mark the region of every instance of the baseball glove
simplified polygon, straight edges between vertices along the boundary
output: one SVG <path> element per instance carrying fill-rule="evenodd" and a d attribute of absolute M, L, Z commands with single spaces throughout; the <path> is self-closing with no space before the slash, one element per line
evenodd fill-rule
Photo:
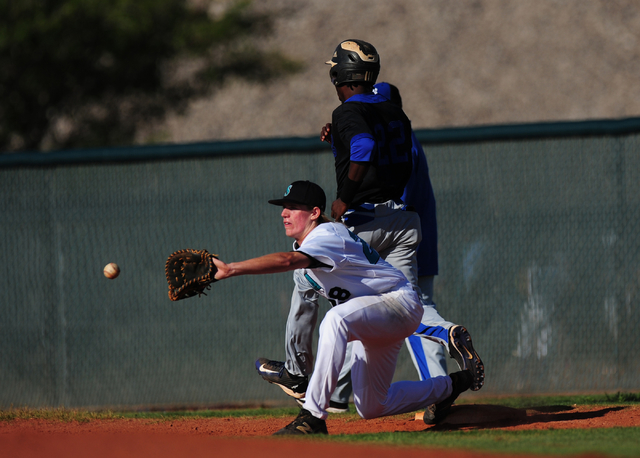
<path fill-rule="evenodd" d="M 210 254 L 207 250 L 198 250 L 187 249 L 177 251 L 170 255 L 165 264 L 165 271 L 169 286 L 169 297 L 172 301 L 176 301 L 198 295 L 204 294 L 205 289 L 210 288 L 210 284 L 217 281 L 214 277 L 217 271 L 217 269 L 211 258 L 214 255 L 217 259 L 217 255 Z"/>

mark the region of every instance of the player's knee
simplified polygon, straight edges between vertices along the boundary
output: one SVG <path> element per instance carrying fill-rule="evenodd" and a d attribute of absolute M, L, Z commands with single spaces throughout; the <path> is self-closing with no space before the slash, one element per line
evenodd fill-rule
<path fill-rule="evenodd" d="M 342 316 L 335 312 L 335 309 L 330 309 L 327 313 L 323 319 L 320 326 L 320 334 L 330 334 L 334 335 L 347 333 L 346 325 Z"/>
<path fill-rule="evenodd" d="M 356 402 L 355 404 L 356 410 L 360 416 L 364 419 L 374 419 L 383 416 L 383 406 L 377 405 L 367 405 Z"/>

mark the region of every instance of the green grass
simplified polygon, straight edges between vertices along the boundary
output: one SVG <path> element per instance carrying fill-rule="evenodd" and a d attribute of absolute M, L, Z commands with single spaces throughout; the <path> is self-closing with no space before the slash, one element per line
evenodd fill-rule
<path fill-rule="evenodd" d="M 185 419 L 210 418 L 235 417 L 254 417 L 258 418 L 265 417 L 287 417 L 296 416 L 299 410 L 296 406 L 289 408 L 264 408 L 242 409 L 231 409 L 213 410 L 209 409 L 199 410 L 152 411 L 123 412 L 119 413 L 125 418 L 154 419 L 161 419 L 172 420 L 184 418 Z"/>
<path fill-rule="evenodd" d="M 566 395 L 544 396 L 506 397 L 496 398 L 482 398 L 468 402 L 476 404 L 485 404 L 500 405 L 515 408 L 529 408 L 537 406 L 568 405 L 627 405 L 640 404 L 640 393 L 623 393 L 619 392 L 614 394 L 590 395 L 576 395 L 570 396 Z M 459 401 L 465 403 L 464 398 Z"/>
<path fill-rule="evenodd" d="M 43 409 L 19 408 L 12 408 L 5 410 L 0 410 L 0 421 L 38 419 L 67 422 L 75 421 L 84 422 L 99 419 L 104 420 L 127 419 L 148 419 L 165 420 L 230 417 L 275 417 L 288 418 L 296 415 L 299 410 L 296 406 L 289 408 L 262 408 L 248 409 L 196 410 L 142 411 L 91 411 L 76 409 L 55 408 Z"/>
<path fill-rule="evenodd" d="M 96 412 L 72 409 L 72 410 L 62 408 L 44 409 L 16 408 L 11 408 L 6 410 L 0 410 L 0 421 L 6 421 L 35 419 L 56 421 L 69 422 L 73 421 L 86 422 L 97 419 L 118 419 L 125 418 L 124 414 L 110 411 L 102 411 Z"/>
<path fill-rule="evenodd" d="M 331 441 L 357 442 L 373 444 L 465 450 L 514 454 L 562 455 L 595 454 L 606 456 L 625 457 L 640 456 L 640 427 L 623 428 L 536 430 L 514 431 L 488 430 L 446 432 L 427 432 L 412 433 L 404 432 L 354 435 L 348 436 L 332 436 Z"/>
<path fill-rule="evenodd" d="M 640 457 L 640 427 L 621 428 L 527 430 L 521 431 L 487 430 L 459 431 L 427 431 L 347 435 L 336 435 L 308 438 L 313 440 L 446 449 L 457 449 L 514 454 L 563 455 L 593 454 L 616 457 Z M 13 408 L 0 411 L 0 421 L 10 421 L 18 419 L 44 419 L 54 421 L 71 421 L 86 422 L 96 419 L 111 420 L 136 418 L 141 419 L 172 420 L 219 417 L 266 417 L 291 420 L 297 413 L 298 407 L 286 408 L 223 409 L 217 410 L 126 411 L 92 411 L 63 409 L 41 409 Z M 486 398 L 475 399 L 469 403 L 501 405 L 516 408 L 587 405 L 625 406 L 640 404 L 640 394 L 626 393 L 574 396 L 541 396 Z M 348 412 L 343 418 L 359 421 L 357 414 Z"/>

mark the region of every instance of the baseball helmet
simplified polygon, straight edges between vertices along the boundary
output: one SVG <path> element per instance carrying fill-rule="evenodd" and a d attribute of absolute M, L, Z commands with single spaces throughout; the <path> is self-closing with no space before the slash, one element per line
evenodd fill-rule
<path fill-rule="evenodd" d="M 355 39 L 350 39 L 342 42 L 338 45 L 331 59 L 325 63 L 330 65 L 330 76 L 333 84 L 337 86 L 349 83 L 362 83 L 375 84 L 377 78 L 380 71 L 380 60 L 377 52 L 373 45 L 364 41 Z"/>

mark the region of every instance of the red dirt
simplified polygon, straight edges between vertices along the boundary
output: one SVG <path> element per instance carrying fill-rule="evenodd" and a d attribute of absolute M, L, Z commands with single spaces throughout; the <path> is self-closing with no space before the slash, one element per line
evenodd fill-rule
<path fill-rule="evenodd" d="M 127 419 L 123 420 L 93 420 L 85 423 L 36 420 L 18 420 L 0 423 L 0 455 L 10 457 L 70 457 L 74 456 L 109 457 L 188 457 L 193 458 L 206 456 L 221 457 L 232 456 L 236 458 L 258 454 L 263 458 L 299 455 L 303 450 L 305 458 L 324 457 L 332 453 L 343 455 L 347 453 L 350 458 L 366 457 L 371 458 L 394 456 L 388 446 L 350 445 L 312 441 L 302 443 L 295 439 L 266 437 L 288 423 L 292 418 L 275 419 L 237 418 L 228 418 L 184 419 L 168 421 Z M 357 434 L 383 432 L 423 432 L 449 430 L 495 429 L 507 430 L 623 427 L 640 426 L 640 406 L 556 406 L 515 412 L 519 415 L 504 415 L 492 406 L 458 406 L 457 416 L 452 412 L 450 424 L 428 426 L 408 414 L 371 420 L 363 420 L 331 415 L 326 424 L 330 434 Z M 405 448 L 402 452 L 404 458 L 424 457 L 425 448 Z M 467 458 L 490 455 L 470 452 L 447 452 L 448 458 Z"/>

